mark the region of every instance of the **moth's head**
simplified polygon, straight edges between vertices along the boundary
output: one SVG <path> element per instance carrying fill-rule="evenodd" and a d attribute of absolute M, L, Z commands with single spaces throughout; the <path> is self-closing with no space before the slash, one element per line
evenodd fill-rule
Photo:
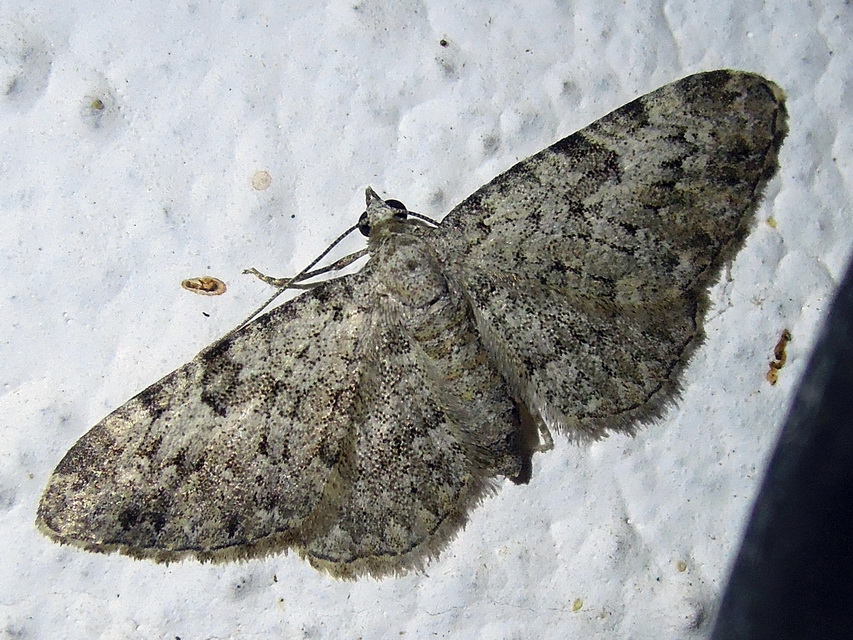
<path fill-rule="evenodd" d="M 362 235 L 369 237 L 374 230 L 386 228 L 391 229 L 408 218 L 408 211 L 403 203 L 392 199 L 384 200 L 379 197 L 372 188 L 368 187 L 365 192 L 367 208 L 362 214 L 358 222 L 358 228 Z"/>

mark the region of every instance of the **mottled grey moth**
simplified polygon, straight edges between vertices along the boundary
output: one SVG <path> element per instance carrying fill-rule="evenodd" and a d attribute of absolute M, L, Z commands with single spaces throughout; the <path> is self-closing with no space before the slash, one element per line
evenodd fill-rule
<path fill-rule="evenodd" d="M 422 567 L 442 550 L 501 477 L 527 482 L 532 454 L 549 446 L 551 429 L 578 441 L 599 438 L 610 432 L 629 432 L 660 415 L 677 394 L 679 375 L 702 339 L 709 287 L 743 244 L 766 184 L 774 174 L 787 123 L 783 94 L 776 85 L 752 73 L 716 71 L 693 75 L 641 97 L 509 169 L 459 204 L 437 226 L 367 189 L 367 206 L 358 226 L 367 236 L 368 262 L 359 272 L 325 281 L 232 332 L 104 418 L 71 448 L 52 474 L 38 509 L 38 527 L 52 539 L 91 550 L 169 561 L 190 557 L 212 562 L 254 557 L 291 549 L 336 577 L 382 576 Z"/>

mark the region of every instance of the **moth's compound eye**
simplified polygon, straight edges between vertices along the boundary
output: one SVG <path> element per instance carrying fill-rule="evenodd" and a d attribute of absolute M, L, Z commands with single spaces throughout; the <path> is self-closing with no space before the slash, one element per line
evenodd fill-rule
<path fill-rule="evenodd" d="M 357 228 L 362 235 L 369 238 L 371 228 L 368 222 L 367 212 L 361 213 L 361 215 L 357 224 Z"/>
<path fill-rule="evenodd" d="M 406 206 L 401 202 L 397 200 L 393 199 L 385 200 L 385 204 L 397 210 L 394 215 L 395 218 L 399 220 L 403 220 L 407 219 L 408 213 Z"/>

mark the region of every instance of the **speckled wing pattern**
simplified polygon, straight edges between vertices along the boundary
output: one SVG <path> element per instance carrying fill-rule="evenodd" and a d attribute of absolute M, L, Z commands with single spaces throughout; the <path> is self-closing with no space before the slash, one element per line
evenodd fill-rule
<path fill-rule="evenodd" d="M 464 524 L 466 512 L 494 487 L 491 478 L 499 474 L 514 477 L 523 472 L 524 461 L 517 442 L 518 413 L 497 371 L 490 367 L 460 298 L 434 277 L 434 266 L 404 270 L 392 278 L 400 260 L 423 258 L 414 249 L 386 243 L 375 254 L 386 258 L 367 265 L 360 273 L 321 284 L 212 346 L 105 418 L 73 446 L 54 472 L 39 509 L 39 526 L 55 539 L 96 551 L 116 551 L 167 562 L 191 555 L 205 561 L 247 558 L 291 547 L 337 577 L 351 577 L 366 572 L 379 575 L 421 565 Z M 427 299 L 440 303 L 409 321 L 401 299 L 418 305 Z M 443 330 L 454 334 L 450 344 Z"/>
<path fill-rule="evenodd" d="M 778 152 L 787 129 L 782 90 L 760 76 L 743 72 L 718 71 L 690 76 L 638 99 L 515 166 L 469 197 L 442 221 L 436 245 L 447 254 L 446 268 L 467 283 L 483 341 L 508 366 L 503 370 L 517 397 L 549 425 L 573 437 L 599 437 L 609 430 L 635 431 L 637 424 L 657 416 L 677 391 L 679 374 L 703 338 L 702 321 L 708 306 L 707 289 L 744 243 L 763 189 L 777 169 Z"/>
<path fill-rule="evenodd" d="M 290 546 L 323 521 L 335 502 L 340 480 L 335 470 L 348 438 L 355 385 L 353 353 L 359 328 L 368 322 L 368 313 L 360 309 L 351 289 L 357 275 L 324 284 L 263 316 L 231 337 L 204 350 L 195 359 L 148 388 L 100 422 L 71 448 L 54 472 L 37 514 L 42 528 L 62 542 L 76 543 L 90 550 L 119 550 L 135 556 L 171 560 L 190 552 L 204 559 L 215 559 L 230 551 L 249 556 L 272 546 Z"/>
<path fill-rule="evenodd" d="M 778 151 L 786 131 L 783 94 L 775 85 L 751 73 L 717 71 L 685 78 L 637 100 L 510 169 L 457 206 L 438 227 L 430 227 L 368 190 L 362 230 L 368 233 L 369 261 L 360 272 L 323 283 L 228 335 L 106 417 L 71 448 L 52 474 L 38 509 L 37 526 L 55 541 L 167 562 L 187 557 L 216 561 L 246 558 L 292 549 L 335 577 L 384 576 L 424 567 L 464 525 L 468 513 L 506 477 L 526 483 L 533 452 L 547 448 L 552 428 L 576 439 L 601 437 L 608 431 L 629 431 L 659 414 L 677 392 L 678 375 L 701 340 L 708 287 L 744 241 L 764 187 L 777 168 Z"/>

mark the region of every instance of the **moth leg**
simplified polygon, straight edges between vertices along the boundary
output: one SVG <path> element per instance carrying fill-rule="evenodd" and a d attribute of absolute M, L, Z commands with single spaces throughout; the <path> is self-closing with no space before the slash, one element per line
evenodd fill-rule
<path fill-rule="evenodd" d="M 522 459 L 522 469 L 516 476 L 507 476 L 514 484 L 528 484 L 532 476 L 532 458 L 534 454 L 550 451 L 554 446 L 553 438 L 551 432 L 542 420 L 535 417 L 523 403 L 518 403 L 519 417 L 518 446 Z"/>
<path fill-rule="evenodd" d="M 267 284 L 275 287 L 284 289 L 289 288 L 313 288 L 314 284 L 307 284 L 299 285 L 300 282 L 333 271 L 337 271 L 347 267 L 354 262 L 368 253 L 366 248 L 341 258 L 330 265 L 311 271 L 307 271 L 290 278 L 276 278 L 265 274 L 254 268 L 244 269 L 243 274 L 253 275 Z"/>
<path fill-rule="evenodd" d="M 275 278 L 265 274 L 252 267 L 244 270 L 242 273 L 248 275 L 252 275 L 269 285 L 279 288 L 287 287 L 292 282 L 293 278 Z"/>

